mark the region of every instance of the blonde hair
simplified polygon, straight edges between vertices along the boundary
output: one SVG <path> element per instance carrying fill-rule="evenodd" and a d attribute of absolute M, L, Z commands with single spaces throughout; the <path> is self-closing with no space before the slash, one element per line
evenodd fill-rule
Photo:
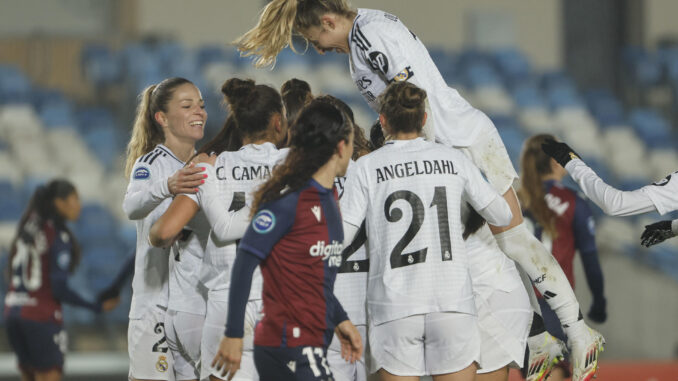
<path fill-rule="evenodd" d="M 551 162 L 551 158 L 543 152 L 541 145 L 547 139 L 555 139 L 551 134 L 541 134 L 530 137 L 525 143 L 522 150 L 520 159 L 521 175 L 520 177 L 521 185 L 517 193 L 520 202 L 524 210 L 529 211 L 535 219 L 543 228 L 546 233 L 553 239 L 557 238 L 556 219 L 556 213 L 548 207 L 545 198 L 546 194 L 542 182 L 542 176 L 552 173 Z"/>
<path fill-rule="evenodd" d="M 140 100 L 137 109 L 130 140 L 127 146 L 127 153 L 124 173 L 127 179 L 129 178 L 136 160 L 141 156 L 151 151 L 156 145 L 164 142 L 165 136 L 161 126 L 156 121 L 154 117 L 155 113 L 159 111 L 167 112 L 167 105 L 171 99 L 174 91 L 178 86 L 188 83 L 193 84 L 189 80 L 178 77 L 172 77 L 164 80 L 158 84 L 147 87 L 139 96 Z"/>
<path fill-rule="evenodd" d="M 276 56 L 288 45 L 294 52 L 298 54 L 292 42 L 293 33 L 304 30 L 312 26 L 321 26 L 320 20 L 323 15 L 329 13 L 350 17 L 356 12 L 346 0 L 272 0 L 262 11 L 256 26 L 238 38 L 234 42 L 243 57 L 253 56 L 257 57 L 254 63 L 254 67 L 263 67 L 275 64 Z"/>

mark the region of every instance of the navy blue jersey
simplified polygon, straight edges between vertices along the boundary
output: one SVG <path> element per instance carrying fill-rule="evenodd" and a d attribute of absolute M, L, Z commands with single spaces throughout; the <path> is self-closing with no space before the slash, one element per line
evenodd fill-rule
<path fill-rule="evenodd" d="M 238 255 L 253 255 L 262 261 L 260 265 L 263 278 L 263 317 L 255 330 L 255 344 L 261 346 L 284 347 L 312 346 L 317 347 L 327 347 L 331 341 L 334 326 L 347 318 L 345 312 L 333 294 L 335 276 L 340 265 L 343 242 L 342 220 L 337 203 L 336 189 L 326 189 L 311 179 L 306 187 L 261 206 L 239 244 Z"/>

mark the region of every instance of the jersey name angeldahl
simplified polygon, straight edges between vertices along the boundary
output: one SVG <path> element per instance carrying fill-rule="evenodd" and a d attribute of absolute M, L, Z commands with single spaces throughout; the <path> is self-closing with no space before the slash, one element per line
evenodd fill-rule
<path fill-rule="evenodd" d="M 455 170 L 453 162 L 448 160 L 421 160 L 419 161 L 412 161 L 384 166 L 380 168 L 376 168 L 376 173 L 377 183 L 397 178 L 409 177 L 418 175 L 445 174 L 450 174 L 454 175 L 458 174 Z"/>
<path fill-rule="evenodd" d="M 310 247 L 309 254 L 314 257 L 322 256 L 322 261 L 328 261 L 328 267 L 341 267 L 341 254 L 343 250 L 343 243 L 338 242 L 333 240 L 330 245 L 323 241 L 319 241 L 314 245 Z"/>
<path fill-rule="evenodd" d="M 257 166 L 237 166 L 233 167 L 231 172 L 232 179 L 237 181 L 248 180 L 261 179 L 261 180 L 270 178 L 271 172 L 271 168 L 267 165 L 259 165 Z M 216 175 L 219 180 L 226 180 L 228 179 L 225 174 L 225 167 L 221 166 L 216 169 Z"/>

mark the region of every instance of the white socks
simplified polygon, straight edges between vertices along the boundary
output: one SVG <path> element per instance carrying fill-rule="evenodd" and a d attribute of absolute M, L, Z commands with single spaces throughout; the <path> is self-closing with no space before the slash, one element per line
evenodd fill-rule
<path fill-rule="evenodd" d="M 540 241 L 522 224 L 494 236 L 499 246 L 506 255 L 518 263 L 531 279 L 532 283 L 540 292 L 549 305 L 556 313 L 562 325 L 566 328 L 579 320 L 579 305 L 567 278 L 556 260 L 546 249 Z"/>

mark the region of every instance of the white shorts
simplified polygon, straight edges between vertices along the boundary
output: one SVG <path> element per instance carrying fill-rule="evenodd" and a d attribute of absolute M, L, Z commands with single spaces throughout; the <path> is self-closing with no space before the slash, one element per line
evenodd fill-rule
<path fill-rule="evenodd" d="M 174 361 L 174 370 L 176 381 L 200 379 L 200 352 L 202 333 L 205 318 L 204 316 L 178 311 L 168 310 L 165 319 L 165 326 L 167 342 Z"/>
<path fill-rule="evenodd" d="M 526 343 L 532 316 L 532 311 L 527 293 L 524 287 L 516 287 L 511 292 L 497 290 L 487 298 L 476 295 L 476 304 L 478 311 L 478 324 L 481 340 L 481 345 L 479 366 L 482 368 L 476 372 L 480 374 L 492 372 L 507 366 L 521 368 L 524 360 Z"/>
<path fill-rule="evenodd" d="M 130 366 L 129 371 L 129 379 L 154 380 L 174 380 L 173 371 L 173 359 L 166 341 L 164 322 L 165 318 L 165 310 L 157 306 L 150 309 L 139 319 L 130 319 L 128 327 L 128 344 L 129 362 Z"/>
<path fill-rule="evenodd" d="M 515 180 L 519 178 L 518 174 L 514 168 L 504 144 L 495 126 L 491 123 L 483 123 L 478 126 L 482 131 L 476 134 L 476 138 L 470 146 L 466 147 L 458 147 L 470 157 L 475 165 L 480 169 L 488 181 L 501 196 L 512 187 Z"/>
<path fill-rule="evenodd" d="M 478 329 L 476 316 L 464 313 L 448 312 L 440 312 L 419 315 L 415 315 L 374 326 L 370 324 L 368 331 L 371 361 L 370 374 L 382 368 L 392 374 L 399 376 L 414 376 L 437 375 L 452 373 L 463 370 L 475 362 L 479 362 L 480 354 L 480 335 Z"/>
<path fill-rule="evenodd" d="M 367 369 L 365 361 L 366 355 L 368 351 L 367 345 L 366 326 L 364 325 L 357 325 L 356 327 L 361 336 L 364 349 L 363 355 L 360 360 L 353 363 L 348 362 L 341 357 L 341 344 L 335 334 L 327 352 L 327 359 L 335 381 L 366 381 L 367 377 Z"/>
<path fill-rule="evenodd" d="M 216 354 L 225 332 L 228 307 L 228 302 L 218 300 L 208 299 L 207 304 L 207 313 L 204 326 L 201 347 L 201 379 L 207 379 L 210 375 L 220 378 L 222 377 L 218 371 L 211 366 L 213 360 Z M 243 342 L 243 353 L 240 368 L 237 372 L 233 380 L 238 381 L 256 381 L 260 379 L 254 363 L 253 348 L 254 329 L 260 315 L 262 305 L 261 300 L 247 302 Z"/>

